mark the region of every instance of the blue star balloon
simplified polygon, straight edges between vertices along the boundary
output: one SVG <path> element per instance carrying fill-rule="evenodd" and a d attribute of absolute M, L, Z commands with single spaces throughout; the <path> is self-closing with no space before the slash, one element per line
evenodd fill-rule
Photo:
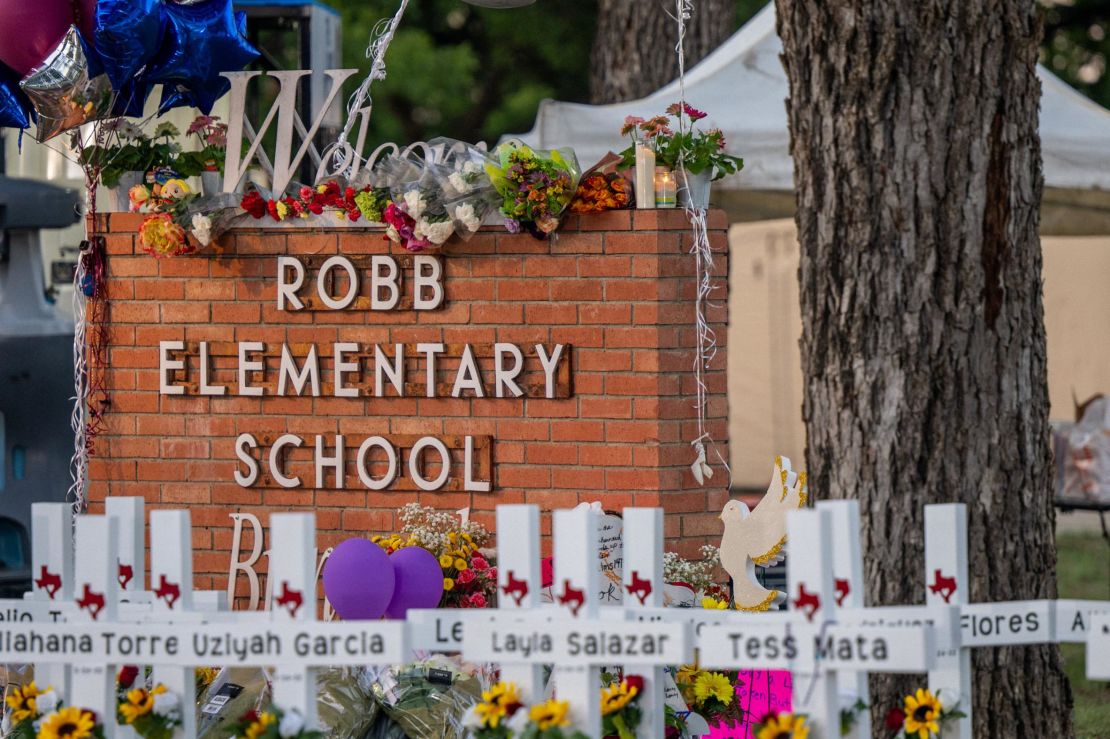
<path fill-rule="evenodd" d="M 146 100 L 149 96 L 151 91 L 150 85 L 140 79 L 134 79 L 126 82 L 117 90 L 112 112 L 116 116 L 126 116 L 139 118 L 143 117 Z"/>
<path fill-rule="evenodd" d="M 162 83 L 164 87 L 160 111 L 181 105 L 189 105 L 209 114 L 214 103 L 230 89 L 230 83 L 219 73 L 241 70 L 260 55 L 246 39 L 244 18 L 234 12 L 231 0 L 201 0 L 190 4 L 164 4 L 163 12 L 167 20 L 167 33 L 162 48 L 148 66 L 142 80 L 149 84 Z"/>
<path fill-rule="evenodd" d="M 146 66 L 163 44 L 167 19 L 163 13 L 161 0 L 99 0 L 96 10 L 95 46 L 114 89 L 124 95 L 126 85 Z"/>
<path fill-rule="evenodd" d="M 0 62 L 0 127 L 25 128 L 30 125 L 30 116 L 31 104 L 20 88 L 18 75 L 4 64 Z"/>

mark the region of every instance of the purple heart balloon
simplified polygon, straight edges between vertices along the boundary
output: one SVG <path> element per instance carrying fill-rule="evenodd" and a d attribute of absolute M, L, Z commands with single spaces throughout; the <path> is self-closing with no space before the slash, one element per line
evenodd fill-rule
<path fill-rule="evenodd" d="M 386 612 L 387 617 L 394 619 L 405 619 L 408 609 L 430 609 L 438 606 L 444 591 L 444 579 L 442 570 L 435 556 L 425 549 L 413 546 L 399 549 L 389 557 L 396 573 L 396 587 Z"/>
<path fill-rule="evenodd" d="M 345 620 L 371 620 L 381 618 L 393 598 L 397 578 L 390 558 L 377 544 L 362 538 L 351 538 L 340 543 L 326 561 L 322 576 L 325 595 L 337 614 Z"/>

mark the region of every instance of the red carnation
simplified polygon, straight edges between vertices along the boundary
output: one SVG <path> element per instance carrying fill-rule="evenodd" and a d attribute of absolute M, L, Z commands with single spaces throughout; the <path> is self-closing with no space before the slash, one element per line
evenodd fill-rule
<path fill-rule="evenodd" d="M 253 190 L 245 194 L 239 206 L 255 219 L 261 219 L 266 213 L 266 204 L 264 200 L 258 192 Z"/>
<path fill-rule="evenodd" d="M 906 715 L 902 709 L 894 707 L 887 714 L 885 718 L 885 725 L 888 730 L 895 731 L 901 730 L 904 726 Z"/>
<path fill-rule="evenodd" d="M 488 561 L 483 557 L 479 555 L 475 555 L 471 560 L 470 565 L 475 571 L 482 571 L 488 569 L 489 565 Z"/>
<path fill-rule="evenodd" d="M 487 600 L 483 594 L 479 592 L 471 595 L 468 600 L 469 606 L 473 608 L 485 608 L 487 605 Z"/>

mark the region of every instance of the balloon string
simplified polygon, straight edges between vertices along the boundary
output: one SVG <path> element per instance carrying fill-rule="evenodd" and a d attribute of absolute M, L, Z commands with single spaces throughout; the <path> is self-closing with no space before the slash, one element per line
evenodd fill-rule
<path fill-rule="evenodd" d="M 692 200 L 689 174 L 685 166 L 685 151 L 679 147 L 676 165 L 688 197 L 685 211 L 692 227 L 692 243 L 691 252 L 695 257 L 697 288 L 695 300 L 695 331 L 697 346 L 694 364 L 697 422 L 697 439 L 695 443 L 695 465 L 700 458 L 697 445 L 708 444 L 726 471 L 731 488 L 731 470 L 712 437 L 705 428 L 708 403 L 708 390 L 706 374 L 717 353 L 717 338 L 706 316 L 706 305 L 712 305 L 708 298 L 716 288 L 712 277 L 713 253 L 708 236 L 708 208 L 695 207 Z M 675 0 L 675 12 L 673 17 L 677 25 L 677 42 L 675 48 L 678 66 L 679 98 L 678 130 L 680 137 L 687 132 L 684 112 L 686 107 L 685 71 L 686 65 L 684 47 L 688 21 L 692 18 L 695 8 L 693 0 Z"/>

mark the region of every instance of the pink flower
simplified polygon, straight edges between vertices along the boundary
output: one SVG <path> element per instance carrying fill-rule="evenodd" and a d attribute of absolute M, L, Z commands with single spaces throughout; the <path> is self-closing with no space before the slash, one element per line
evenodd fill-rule
<path fill-rule="evenodd" d="M 685 104 L 683 109 L 687 116 L 693 121 L 704 119 L 707 115 L 706 113 L 698 110 L 687 104 Z"/>
<path fill-rule="evenodd" d="M 634 131 L 637 126 L 644 122 L 643 118 L 636 116 L 627 116 L 622 127 L 620 132 L 622 136 L 628 135 Z"/>
<path fill-rule="evenodd" d="M 479 555 L 475 555 L 471 560 L 471 566 L 474 570 L 481 571 L 488 569 L 489 565 L 488 561 L 483 557 Z"/>
<path fill-rule="evenodd" d="M 487 605 L 487 601 L 485 595 L 479 592 L 480 593 L 474 593 L 468 598 L 467 602 L 470 607 L 477 608 L 485 608 Z"/>
<path fill-rule="evenodd" d="M 458 584 L 466 584 L 472 582 L 476 576 L 474 571 L 470 569 L 463 570 L 458 573 L 455 579 Z"/>
<path fill-rule="evenodd" d="M 215 122 L 216 119 L 210 116 L 198 115 L 187 129 L 187 135 L 191 135 L 198 134 Z"/>

